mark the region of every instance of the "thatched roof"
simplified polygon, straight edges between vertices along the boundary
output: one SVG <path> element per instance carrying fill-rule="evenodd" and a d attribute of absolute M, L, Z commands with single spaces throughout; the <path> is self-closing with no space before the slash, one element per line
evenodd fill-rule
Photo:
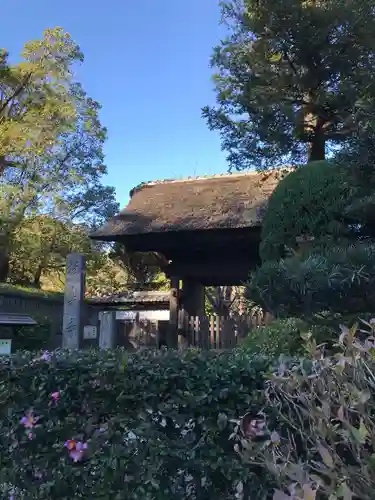
<path fill-rule="evenodd" d="M 282 177 L 288 173 L 289 169 L 279 169 L 268 172 L 249 172 L 242 174 L 229 174 L 210 177 L 191 178 L 183 180 L 159 181 L 143 184 L 131 191 L 129 204 L 115 217 L 111 219 L 101 228 L 92 235 L 93 239 L 111 240 L 120 237 L 150 233 L 203 230 L 224 228 L 230 229 L 260 226 L 262 215 L 262 211 L 270 195 Z"/>

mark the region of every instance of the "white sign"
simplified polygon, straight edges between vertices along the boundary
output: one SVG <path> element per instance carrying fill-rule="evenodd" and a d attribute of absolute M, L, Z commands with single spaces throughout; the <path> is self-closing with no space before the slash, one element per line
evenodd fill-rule
<path fill-rule="evenodd" d="M 137 315 L 137 312 L 135 311 L 116 311 L 116 320 L 135 320 Z"/>
<path fill-rule="evenodd" d="M 95 326 L 89 325 L 85 325 L 83 331 L 83 338 L 86 339 L 96 339 L 97 337 L 97 327 Z"/>
<path fill-rule="evenodd" d="M 170 311 L 168 310 L 161 310 L 157 311 L 140 311 L 139 314 L 139 318 L 140 320 L 159 321 L 168 321 L 170 317 Z"/>
<path fill-rule="evenodd" d="M 0 339 L 0 355 L 10 355 L 11 353 L 11 348 L 12 340 L 10 339 Z"/>
<path fill-rule="evenodd" d="M 170 310 L 156 310 L 154 311 L 116 311 L 116 320 L 130 320 L 134 321 L 137 317 L 137 314 L 140 321 L 144 320 L 153 321 L 168 321 L 170 316 Z"/>

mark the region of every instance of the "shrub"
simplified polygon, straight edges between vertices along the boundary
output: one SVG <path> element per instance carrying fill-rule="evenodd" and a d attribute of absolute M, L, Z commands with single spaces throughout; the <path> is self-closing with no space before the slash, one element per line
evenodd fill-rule
<path fill-rule="evenodd" d="M 358 170 L 358 164 L 352 157 L 344 155 L 335 161 L 313 163 L 297 169 L 280 182 L 271 197 L 263 223 L 261 249 L 262 264 L 253 274 L 247 290 L 247 297 L 278 317 L 295 316 L 310 320 L 313 315 L 328 311 L 333 314 L 348 314 L 358 316 L 369 311 L 374 311 L 375 303 L 374 285 L 375 281 L 374 268 L 375 264 L 374 215 L 375 200 L 373 163 Z"/>
<path fill-rule="evenodd" d="M 40 318 L 36 319 L 39 324 L 30 326 L 21 326 L 13 328 L 12 347 L 13 352 L 20 350 L 37 351 L 47 348 L 50 341 L 51 333 L 51 325 L 47 318 Z"/>
<path fill-rule="evenodd" d="M 254 427 L 254 421 L 242 421 L 242 428 L 248 437 L 235 446 L 244 459 L 262 465 L 275 475 L 278 480 L 280 489 L 275 493 L 274 500 L 296 500 L 319 499 L 323 500 L 352 499 L 370 500 L 374 498 L 375 478 L 375 324 L 375 320 L 366 324 L 371 335 L 365 339 L 363 330 L 358 330 L 356 325 L 351 329 L 343 327 L 338 346 L 341 352 L 333 356 L 326 356 L 313 340 L 308 341 L 310 356 L 302 363 L 291 362 L 278 367 L 271 375 L 266 392 L 268 408 L 278 415 L 278 424 L 273 421 L 267 429 L 265 417 L 258 426 L 261 444 L 254 439 L 249 431 Z"/>
<path fill-rule="evenodd" d="M 282 180 L 271 195 L 262 225 L 262 230 L 260 250 L 262 261 L 278 260 L 286 255 L 286 248 L 297 250 L 298 246 L 296 238 L 303 235 L 315 237 L 315 241 L 329 238 L 334 240 L 349 233 L 348 222 L 344 217 L 345 208 L 354 197 L 355 191 L 351 177 L 351 171 L 344 165 L 326 161 L 321 161 L 302 166 L 293 171 Z"/>
<path fill-rule="evenodd" d="M 51 341 L 51 324 L 46 317 L 40 318 L 33 316 L 38 323 L 37 325 L 13 326 L 0 326 L 0 331 L 3 338 L 12 338 L 12 352 L 16 352 L 20 350 L 37 351 L 48 348 Z"/>
<path fill-rule="evenodd" d="M 9 360 L 0 359 L 0 498 L 31 499 L 76 499 L 81 498 L 110 499 L 179 500 L 234 499 L 240 490 L 253 499 L 263 499 L 271 487 L 270 476 L 260 473 L 258 466 L 250 467 L 239 460 L 228 438 L 234 427 L 232 419 L 263 404 L 264 373 L 268 365 L 267 361 L 254 359 L 249 364 L 249 357 L 237 352 L 229 353 L 201 352 L 192 349 L 182 353 L 145 351 L 129 355 L 120 350 L 110 352 L 68 352 L 61 351 L 36 357 L 28 353 L 15 355 Z"/>
<path fill-rule="evenodd" d="M 251 330 L 247 336 L 241 343 L 241 349 L 250 354 L 266 355 L 270 358 L 275 358 L 281 355 L 292 356 L 301 353 L 302 349 L 301 340 L 301 334 L 309 329 L 309 326 L 301 320 L 294 318 L 286 318 L 288 319 L 274 320 L 269 324 L 264 326 L 260 326 Z"/>
<path fill-rule="evenodd" d="M 295 316 L 311 319 L 313 315 L 325 311 L 342 314 L 351 314 L 357 317 L 363 313 L 374 310 L 375 304 L 374 288 L 375 284 L 375 244 L 367 241 L 363 241 L 353 245 L 344 245 L 313 249 L 309 254 L 302 256 L 298 255 L 284 259 L 278 262 L 268 261 L 255 271 L 247 288 L 246 295 L 275 315 L 282 317 Z"/>

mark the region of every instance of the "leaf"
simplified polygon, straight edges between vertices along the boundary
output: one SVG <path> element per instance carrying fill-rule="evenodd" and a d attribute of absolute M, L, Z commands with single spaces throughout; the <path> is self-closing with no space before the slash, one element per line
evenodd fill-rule
<path fill-rule="evenodd" d="M 367 428 L 364 423 L 363 419 L 361 419 L 361 421 L 359 429 L 359 433 L 361 437 L 362 442 L 365 442 L 369 434 L 369 432 Z"/>
<path fill-rule="evenodd" d="M 303 492 L 303 500 L 316 500 L 317 490 L 312 489 L 310 485 L 306 484 L 302 486 Z"/>
<path fill-rule="evenodd" d="M 356 440 L 358 443 L 363 444 L 365 443 L 368 435 L 368 431 L 362 419 L 361 420 L 360 426 L 358 429 L 352 426 L 350 426 L 350 430 L 353 436 Z"/>
<path fill-rule="evenodd" d="M 270 63 L 274 64 L 280 62 L 282 58 L 281 53 L 275 53 L 271 55 L 269 59 Z"/>
<path fill-rule="evenodd" d="M 228 419 L 227 415 L 223 413 L 219 413 L 217 420 L 217 424 L 220 431 L 224 430 L 227 425 Z"/>
<path fill-rule="evenodd" d="M 341 496 L 343 499 L 344 500 L 352 500 L 354 495 L 345 482 L 341 486 Z"/>
<path fill-rule="evenodd" d="M 343 422 L 345 418 L 344 415 L 344 407 L 342 406 L 341 405 L 337 413 L 337 418 L 342 422 Z"/>
<path fill-rule="evenodd" d="M 364 404 L 370 400 L 371 396 L 370 392 L 367 389 L 366 391 L 362 391 L 360 394 L 360 401 L 363 405 Z"/>
<path fill-rule="evenodd" d="M 238 494 L 242 494 L 244 489 L 243 483 L 241 480 L 238 484 L 237 482 L 236 490 Z"/>
<path fill-rule="evenodd" d="M 332 457 L 328 449 L 321 444 L 318 444 L 318 450 L 324 463 L 327 467 L 331 469 L 334 468 L 334 462 Z"/>
<path fill-rule="evenodd" d="M 279 445 L 281 439 L 279 434 L 275 431 L 274 430 L 271 434 L 270 439 L 273 445 Z"/>
<path fill-rule="evenodd" d="M 273 497 L 273 500 L 292 500 L 292 497 L 284 493 L 280 490 L 275 490 Z"/>

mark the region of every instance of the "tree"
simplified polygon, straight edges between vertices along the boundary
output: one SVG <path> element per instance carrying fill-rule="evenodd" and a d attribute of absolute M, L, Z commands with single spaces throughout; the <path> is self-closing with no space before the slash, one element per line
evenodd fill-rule
<path fill-rule="evenodd" d="M 218 286 L 214 287 L 205 287 L 206 307 L 206 312 L 209 315 L 216 314 L 220 316 L 232 316 L 236 314 L 240 314 L 244 306 L 243 302 L 243 287 L 237 286 Z"/>
<path fill-rule="evenodd" d="M 168 289 L 169 286 L 165 274 L 161 272 L 159 259 L 157 255 L 152 253 L 128 252 L 126 248 L 121 244 L 115 243 L 112 252 L 110 253 L 110 257 L 115 260 L 119 260 L 127 271 L 127 281 L 126 286 L 128 289 L 145 290 L 159 290 Z"/>
<path fill-rule="evenodd" d="M 0 57 L 0 176 L 4 174 L 6 167 L 22 168 L 24 159 L 38 155 L 52 149 L 59 139 L 59 133 L 70 128 L 75 116 L 75 108 L 69 95 L 72 78 L 72 67 L 75 62 L 83 60 L 83 56 L 77 44 L 60 28 L 45 30 L 42 40 L 37 40 L 26 43 L 22 52 L 22 62 L 12 66 L 7 64 L 7 53 L 3 50 Z"/>
<path fill-rule="evenodd" d="M 40 289 L 42 278 L 53 275 L 60 278 L 63 284 L 62 276 L 65 271 L 66 256 L 71 252 L 79 252 L 90 258 L 92 254 L 91 244 L 85 226 L 57 219 L 45 214 L 39 214 L 24 218 L 13 234 L 12 245 L 10 252 L 10 279 L 16 283 L 29 284 Z"/>
<path fill-rule="evenodd" d="M 1 235 L 0 262 L 0 281 L 6 278 L 9 267 L 9 242 L 12 231 L 29 209 L 33 208 L 36 193 L 43 192 L 43 185 L 39 182 L 39 157 L 47 153 L 57 144 L 60 134 L 69 129 L 75 121 L 75 109 L 69 95 L 70 84 L 72 80 L 72 64 L 83 59 L 79 48 L 61 28 L 44 31 L 43 39 L 26 43 L 22 55 L 23 61 L 12 66 L 7 63 L 7 52 L 2 50 L 0 60 L 0 231 Z"/>
<path fill-rule="evenodd" d="M 128 271 L 119 259 L 113 258 L 107 249 L 91 241 L 89 237 L 89 229 L 85 225 L 55 218 L 44 214 L 24 218 L 14 233 L 13 246 L 10 253 L 10 280 L 14 283 L 57 291 L 64 291 L 66 258 L 70 252 L 79 252 L 85 256 L 86 264 L 86 292 L 89 296 L 110 294 L 120 292 L 127 288 L 129 277 Z"/>
<path fill-rule="evenodd" d="M 203 108 L 203 114 L 211 130 L 219 130 L 222 138 L 222 149 L 227 151 L 230 167 L 236 169 L 273 167 L 284 162 L 299 163 L 309 161 L 324 160 L 329 148 L 342 145 L 364 120 L 374 114 L 375 78 L 374 64 L 375 46 L 375 0 L 294 0 L 231 0 L 222 3 L 224 17 L 231 33 L 214 51 L 211 64 L 217 69 L 214 80 L 218 106 Z"/>
<path fill-rule="evenodd" d="M 17 229 L 25 218 L 40 214 L 45 214 L 62 222 L 75 221 L 92 228 L 116 212 L 118 208 L 113 189 L 102 185 L 100 180 L 106 171 L 103 161 L 103 145 L 106 138 L 106 131 L 97 117 L 101 105 L 86 95 L 82 87 L 72 79 L 72 65 L 83 58 L 78 47 L 61 28 L 45 31 L 43 40 L 26 43 L 23 53 L 24 60 L 16 66 L 6 65 L 6 54 L 0 61 L 0 131 L 0 231 L 1 235 L 0 262 L 0 282 L 7 278 L 9 270 L 9 259 L 14 248 Z"/>

